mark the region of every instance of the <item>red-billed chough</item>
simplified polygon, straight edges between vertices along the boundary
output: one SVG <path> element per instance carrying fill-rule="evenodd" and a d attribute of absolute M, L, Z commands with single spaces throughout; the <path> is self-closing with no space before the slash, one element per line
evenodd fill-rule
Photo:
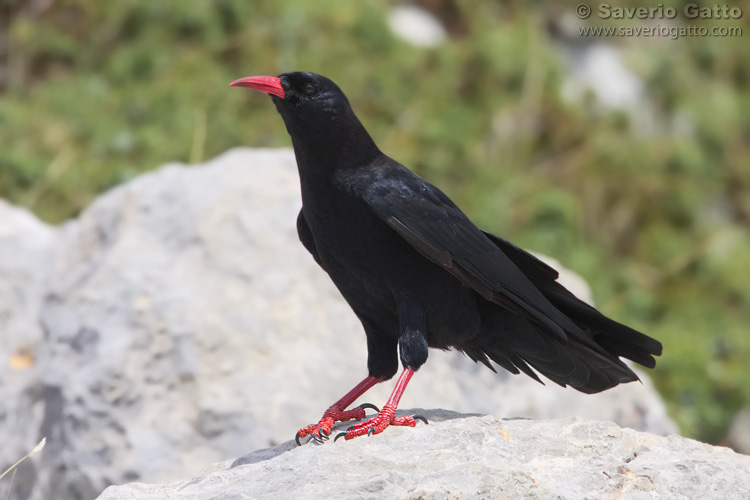
<path fill-rule="evenodd" d="M 386 405 L 374 416 L 355 424 L 342 434 L 346 439 L 382 431 L 389 425 L 415 426 L 417 416 L 394 417 L 400 399 L 412 375 L 428 358 L 428 347 L 444 349 L 455 348 L 495 371 L 490 361 L 515 374 L 523 372 L 541 383 L 534 369 L 557 384 L 592 394 L 639 378 L 619 357 L 653 368 L 663 348 L 658 341 L 608 318 L 579 299 L 557 282 L 557 271 L 511 243 L 479 229 L 444 193 L 380 151 L 356 116 L 343 92 L 330 80 L 314 73 L 294 72 L 274 77 L 258 76 L 239 79 L 230 85 L 253 88 L 270 95 L 283 119 L 292 140 L 300 177 L 303 207 L 296 221 L 300 240 L 332 280 L 363 324 L 367 340 L 369 376 L 326 411 L 319 422 L 299 430 L 296 440 L 309 435 L 318 442 L 326 440 L 335 421 L 364 418 L 366 405 L 346 410 L 363 392 L 397 373 L 399 356 L 404 368 Z"/>

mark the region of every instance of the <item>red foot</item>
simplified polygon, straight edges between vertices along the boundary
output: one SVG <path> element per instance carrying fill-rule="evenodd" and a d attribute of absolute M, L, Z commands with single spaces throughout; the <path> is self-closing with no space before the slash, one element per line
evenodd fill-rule
<path fill-rule="evenodd" d="M 367 434 L 379 434 L 389 426 L 406 426 L 413 427 L 417 424 L 415 418 L 425 421 L 424 417 L 418 416 L 405 416 L 395 417 L 396 405 L 386 404 L 378 414 L 366 420 L 357 423 L 344 433 L 340 434 L 337 438 L 342 435 L 348 440 Z"/>
<path fill-rule="evenodd" d="M 316 424 L 309 425 L 300 429 L 295 438 L 298 445 L 301 444 L 300 439 L 310 435 L 315 440 L 319 442 L 326 440 L 335 422 L 340 421 L 347 421 L 353 419 L 363 419 L 365 416 L 365 408 L 373 408 L 377 410 L 373 405 L 365 404 L 346 411 L 335 405 L 331 406 L 324 414 L 320 421 Z"/>
<path fill-rule="evenodd" d="M 411 416 L 395 417 L 395 412 L 401 397 L 414 372 L 412 368 L 404 368 L 388 401 L 381 411 L 369 404 L 364 404 L 350 410 L 344 410 L 371 387 L 383 379 L 369 376 L 328 409 L 318 424 L 305 427 L 299 430 L 295 439 L 300 446 L 300 438 L 310 435 L 313 440 L 320 443 L 328 439 L 333 424 L 337 421 L 345 421 L 353 418 L 360 419 L 365 417 L 364 409 L 370 407 L 379 413 L 375 416 L 354 425 L 347 431 L 337 435 L 334 441 L 343 435 L 348 440 L 366 434 L 378 434 L 390 425 L 415 427 L 417 418 L 427 423 L 426 418 L 417 415 Z"/>

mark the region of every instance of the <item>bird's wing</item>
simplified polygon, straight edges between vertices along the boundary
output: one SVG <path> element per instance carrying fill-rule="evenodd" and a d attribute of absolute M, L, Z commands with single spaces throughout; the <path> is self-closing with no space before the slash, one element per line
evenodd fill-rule
<path fill-rule="evenodd" d="M 537 280 L 554 281 L 558 279 L 559 275 L 558 271 L 547 264 L 532 254 L 518 247 L 512 243 L 488 232 L 482 231 L 488 239 L 501 249 L 516 265 L 519 269 L 536 283 Z"/>
<path fill-rule="evenodd" d="M 361 195 L 372 211 L 424 256 L 445 269 L 485 298 L 546 326 L 563 338 L 567 338 L 565 331 L 579 335 L 581 329 L 569 318 L 552 305 L 510 258 L 462 213 L 445 194 L 413 173 L 402 167 L 394 171 L 383 170 L 377 175 L 370 177 Z M 557 272 L 547 266 L 540 267 L 538 272 L 550 275 Z"/>
<path fill-rule="evenodd" d="M 486 232 L 487 237 L 512 259 L 519 269 L 532 279 L 535 285 L 554 306 L 578 322 L 584 324 L 593 332 L 596 343 L 612 354 L 620 357 L 624 357 L 650 368 L 655 366 L 654 355 L 661 355 L 662 347 L 660 342 L 640 332 L 607 317 L 590 305 L 582 301 L 556 280 L 557 272 L 543 262 L 527 252 L 496 236 Z"/>

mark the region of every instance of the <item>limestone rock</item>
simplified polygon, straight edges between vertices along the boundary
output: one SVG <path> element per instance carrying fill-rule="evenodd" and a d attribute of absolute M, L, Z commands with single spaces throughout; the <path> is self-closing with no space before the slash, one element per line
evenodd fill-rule
<path fill-rule="evenodd" d="M 101 195 L 79 218 L 53 230 L 26 216 L 27 232 L 12 241 L 37 241 L 27 250 L 19 243 L 1 249 L 29 262 L 9 265 L 12 284 L 0 289 L 0 296 L 22 296 L 25 306 L 13 307 L 12 338 L 27 335 L 34 347 L 34 362 L 22 372 L 9 374 L 5 364 L 0 369 L 0 471 L 25 454 L 43 436 L 49 437 L 45 451 L 21 467 L 9 500 L 63 498 L 74 500 L 92 498 L 108 485 L 137 481 L 158 482 L 188 476 L 208 464 L 287 441 L 299 427 L 318 420 L 323 410 L 366 376 L 366 346 L 362 327 L 330 281 L 298 241 L 294 224 L 300 206 L 299 183 L 292 151 L 235 149 L 197 168 L 170 164 Z M 641 384 L 631 384 L 591 397 L 548 384 L 546 388 L 526 377 L 490 371 L 457 354 L 432 351 L 426 366 L 414 377 L 401 405 L 449 408 L 456 411 L 542 418 L 578 415 L 662 434 L 676 431 L 646 376 Z M 393 387 L 390 381 L 367 393 L 365 400 L 381 406 Z"/>
<path fill-rule="evenodd" d="M 43 294 L 48 284 L 50 265 L 59 231 L 39 221 L 27 211 L 0 200 L 0 339 L 0 447 L 0 472 L 30 451 L 42 436 L 49 422 L 44 413 L 46 393 L 45 388 L 40 382 L 42 369 L 38 361 L 43 340 L 43 333 L 39 320 Z M 16 471 L 13 490 L 19 500 L 28 498 L 33 488 L 36 474 L 32 465 L 24 462 Z M 5 478 L 3 484 L 7 486 Z"/>
<path fill-rule="evenodd" d="M 750 408 L 746 407 L 738 412 L 733 418 L 725 441 L 730 446 L 736 451 L 745 454 L 750 454 Z"/>
<path fill-rule="evenodd" d="M 396 5 L 390 9 L 388 16 L 388 23 L 394 35 L 412 45 L 418 47 L 434 47 L 439 45 L 444 42 L 447 37 L 446 31 L 442 23 L 430 12 L 420 7 L 413 5 Z"/>
<path fill-rule="evenodd" d="M 438 410 L 415 410 L 427 415 L 433 423 L 413 428 L 390 428 L 380 435 L 296 448 L 291 442 L 247 455 L 235 466 L 229 461 L 214 466 L 191 479 L 160 485 L 133 484 L 109 487 L 98 500 L 190 500 L 263 498 L 268 500 L 293 498 L 420 499 L 513 499 L 608 500 L 750 498 L 750 457 L 677 436 L 662 437 L 621 427 L 611 422 L 589 421 L 576 417 L 559 420 L 505 420 L 492 416 L 464 416 Z"/>

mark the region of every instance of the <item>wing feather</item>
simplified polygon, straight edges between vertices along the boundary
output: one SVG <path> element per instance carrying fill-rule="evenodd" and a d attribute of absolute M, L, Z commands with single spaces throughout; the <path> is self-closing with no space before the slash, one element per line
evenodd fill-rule
<path fill-rule="evenodd" d="M 372 211 L 426 258 L 441 266 L 483 297 L 521 314 L 533 321 L 544 325 L 563 339 L 567 339 L 566 333 L 581 334 L 579 326 L 555 307 L 501 249 L 478 228 L 438 189 L 402 167 L 400 172 L 409 172 L 406 178 L 400 173 L 397 180 L 385 175 L 370 179 L 362 196 Z"/>

